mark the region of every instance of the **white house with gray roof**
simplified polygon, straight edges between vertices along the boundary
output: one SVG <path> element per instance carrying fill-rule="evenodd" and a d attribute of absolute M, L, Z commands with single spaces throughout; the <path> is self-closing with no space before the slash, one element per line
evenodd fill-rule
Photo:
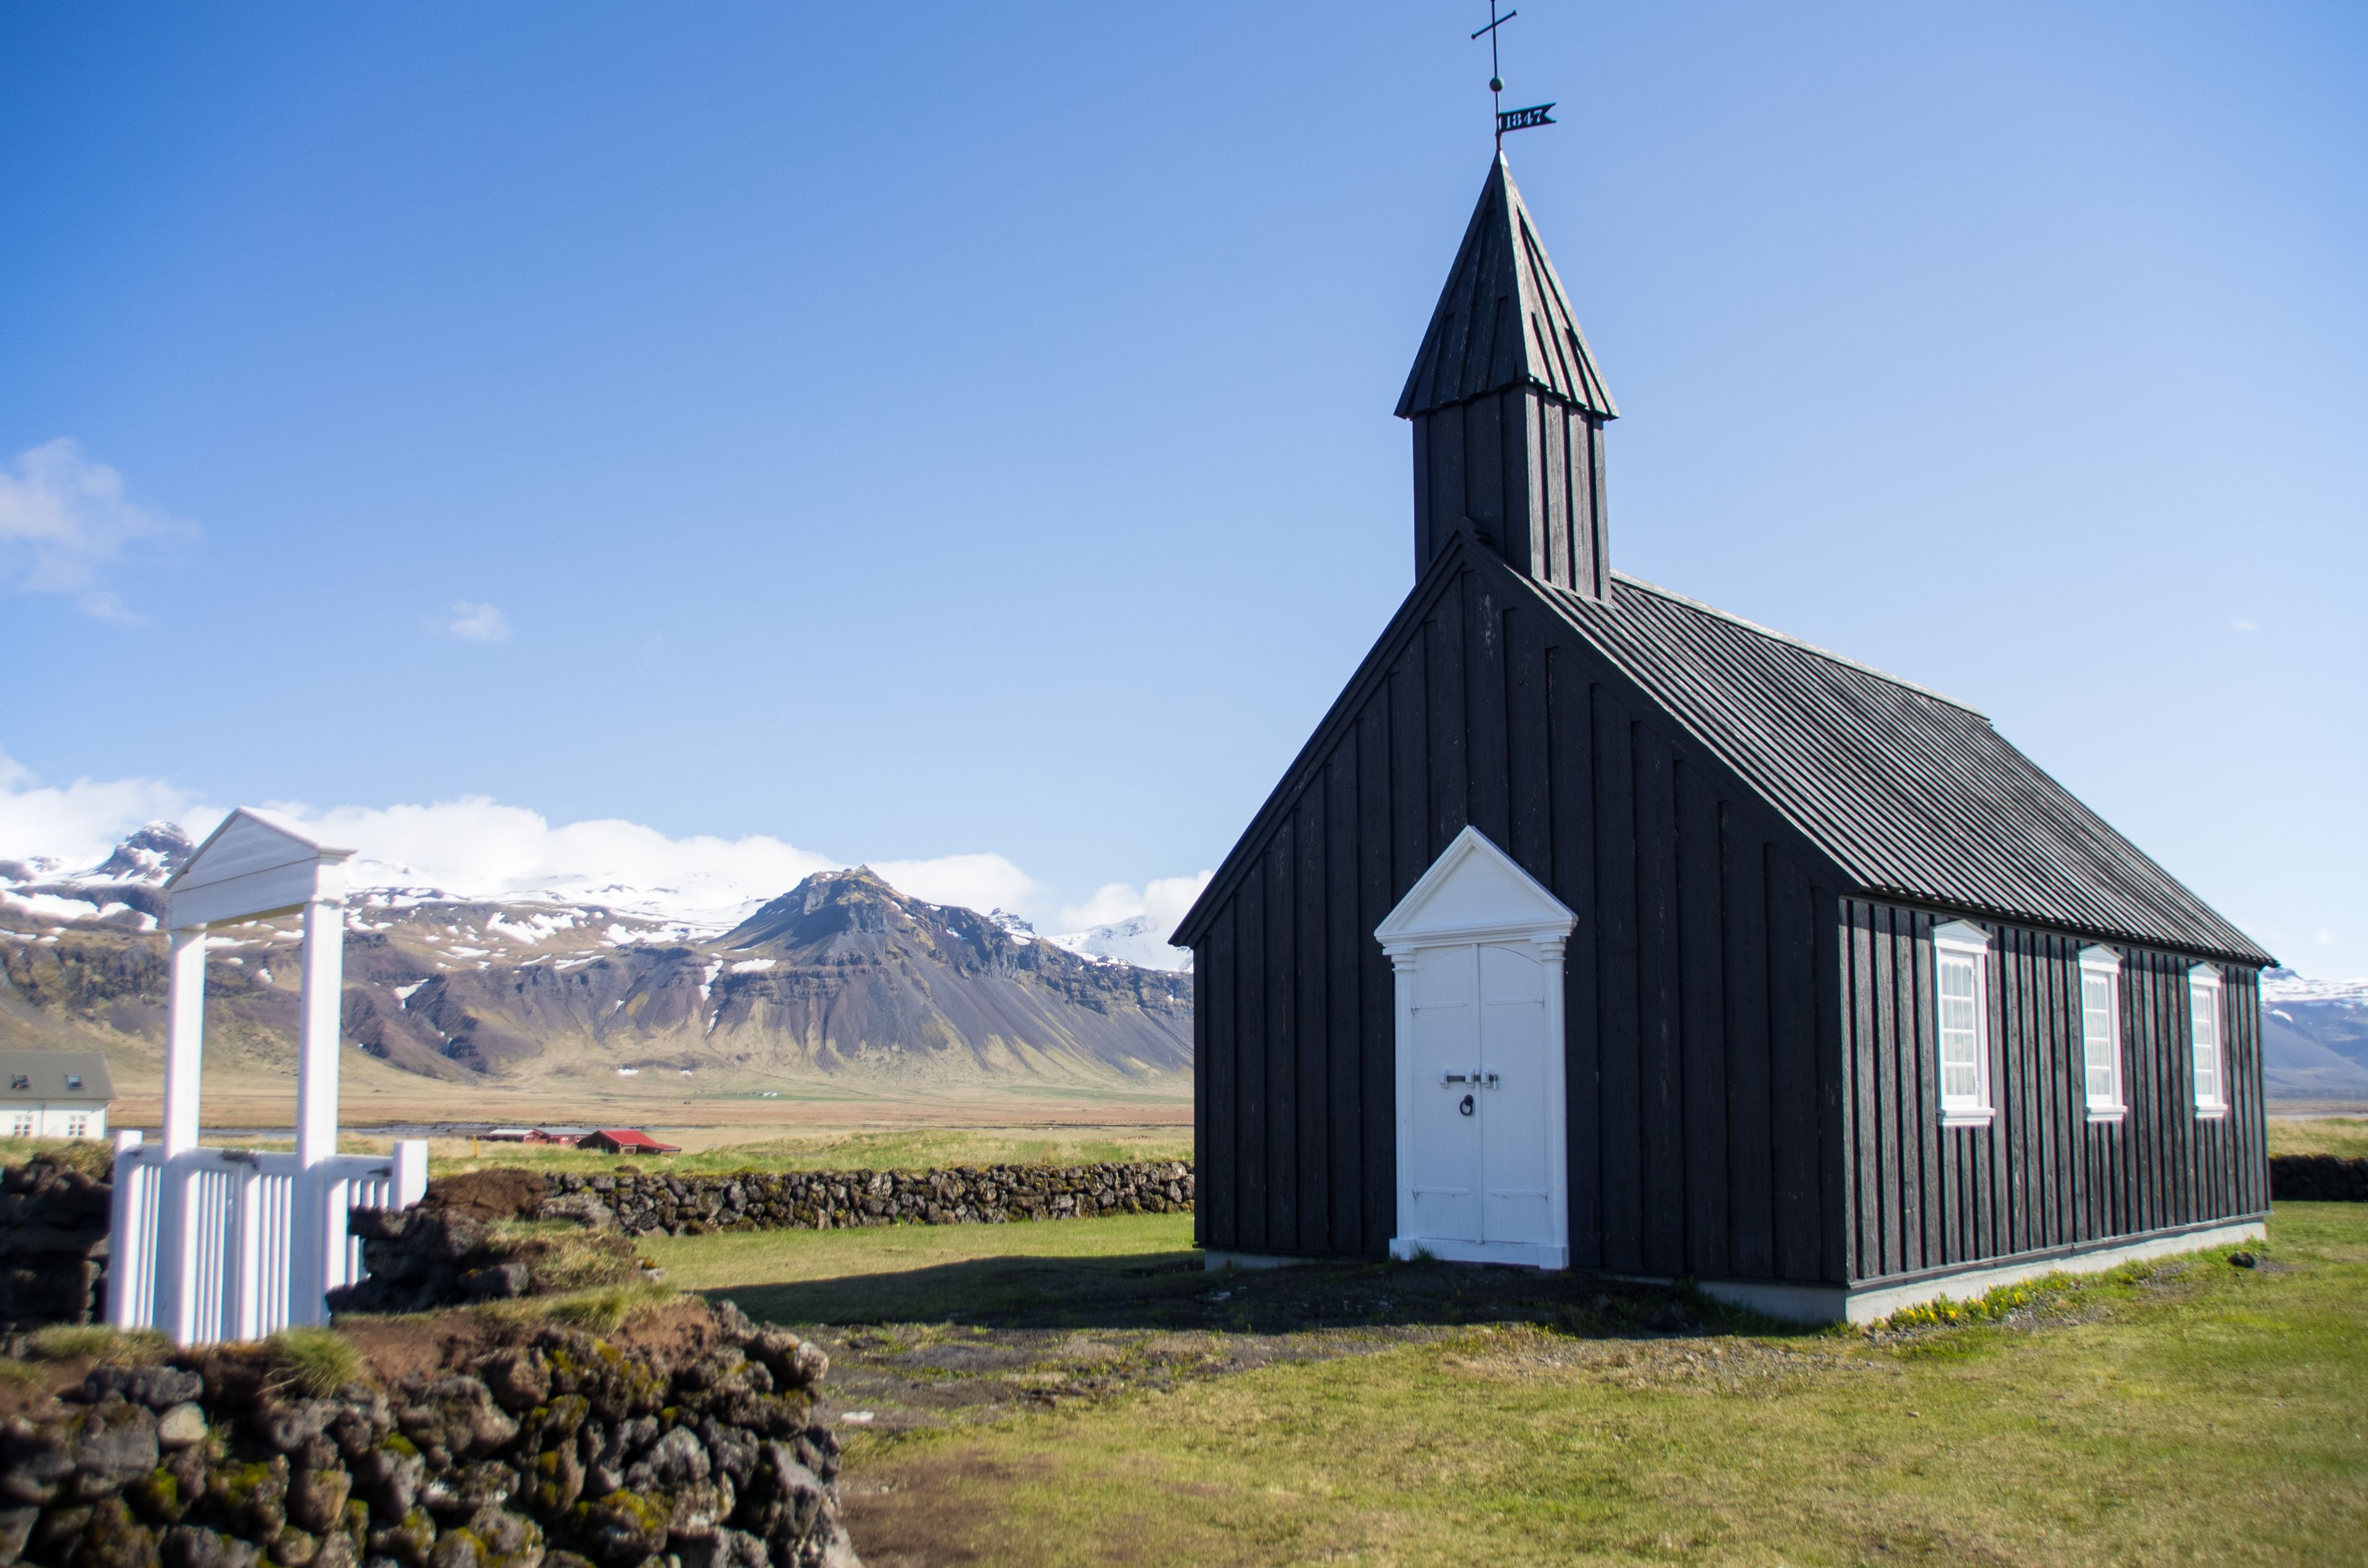
<path fill-rule="evenodd" d="M 12 1137 L 103 1139 L 108 1135 L 108 1116 L 114 1091 L 106 1057 L 96 1051 L 0 1051 L 0 1133 Z"/>

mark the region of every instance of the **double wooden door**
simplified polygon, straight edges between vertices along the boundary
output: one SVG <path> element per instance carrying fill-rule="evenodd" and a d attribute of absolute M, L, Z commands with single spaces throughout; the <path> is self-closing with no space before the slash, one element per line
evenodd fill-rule
<path fill-rule="evenodd" d="M 1485 1257 L 1560 1247 L 1552 1130 L 1564 1112 L 1552 1069 L 1561 1042 L 1551 1039 L 1548 985 L 1559 983 L 1559 969 L 1527 940 L 1440 945 L 1420 949 L 1413 964 L 1407 1115 L 1402 1119 L 1402 1184 L 1412 1211 L 1401 1216 L 1401 1238 L 1441 1257 Z"/>

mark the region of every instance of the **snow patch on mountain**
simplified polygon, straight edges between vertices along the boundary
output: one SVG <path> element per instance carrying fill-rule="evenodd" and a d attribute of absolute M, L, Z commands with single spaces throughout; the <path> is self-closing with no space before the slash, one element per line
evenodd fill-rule
<path fill-rule="evenodd" d="M 2264 1004 L 2331 1002 L 2368 1007 L 2368 979 L 2350 980 L 2329 980 L 2306 977 L 2290 969 L 2277 968 L 2262 971 L 2261 994 Z"/>
<path fill-rule="evenodd" d="M 1049 936 L 1043 938 L 1085 957 L 1167 971 L 1190 971 L 1193 960 L 1190 949 L 1167 945 L 1168 924 L 1144 914 L 1116 922 L 1097 926 L 1083 931 Z"/>

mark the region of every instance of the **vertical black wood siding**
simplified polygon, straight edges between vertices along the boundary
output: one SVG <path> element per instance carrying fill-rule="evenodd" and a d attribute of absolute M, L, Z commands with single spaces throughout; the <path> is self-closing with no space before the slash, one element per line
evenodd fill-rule
<path fill-rule="evenodd" d="M 2086 938 L 1995 923 L 1989 973 L 1990 1072 L 1995 1119 L 1987 1129 L 1940 1126 L 1930 929 L 1953 916 L 1881 903 L 1841 901 L 1840 1013 L 1850 1119 L 1849 1278 L 1872 1280 L 2263 1213 L 2269 1203 L 2260 1073 L 2259 976 L 2248 969 L 2221 965 L 2229 1114 L 2199 1119 L 2193 1107 L 2188 976 L 2194 957 L 2122 945 L 2123 1076 L 2127 1113 L 2119 1124 L 2089 1122 L 2080 1028 L 2078 953 Z"/>
<path fill-rule="evenodd" d="M 1362 680 L 1292 773 L 1274 820 L 1196 949 L 1201 1200 L 1197 1225 L 1204 1245 L 1307 1255 L 1382 1253 L 1395 1228 L 1395 985 L 1372 929 L 1467 823 L 1476 824 L 1580 915 L 1565 951 L 1571 1245 L 1577 1266 L 1668 1274 L 1839 1281 L 1851 1250 L 1843 1216 L 1848 1142 L 1835 998 L 1837 897 L 1813 854 L 1585 642 L 1536 608 L 1501 603 L 1488 575 L 1469 570 L 1425 588 L 1414 619 L 1385 637 L 1377 679 Z"/>
<path fill-rule="evenodd" d="M 1413 416 L 1417 574 L 1424 574 L 1452 531 L 1466 520 L 1478 526 L 1483 538 L 1519 572 L 1600 598 L 1611 582 L 1601 417 L 1526 385 L 1481 396 Z"/>

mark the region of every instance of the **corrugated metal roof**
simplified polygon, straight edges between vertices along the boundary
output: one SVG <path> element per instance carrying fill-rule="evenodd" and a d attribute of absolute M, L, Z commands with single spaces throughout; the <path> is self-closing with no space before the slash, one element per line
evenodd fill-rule
<path fill-rule="evenodd" d="M 1867 891 L 2266 965 L 2275 960 L 2000 735 L 1984 715 L 1967 706 L 1618 573 L 1611 604 L 1538 583 L 1530 585 Z"/>
<path fill-rule="evenodd" d="M 106 1101 L 115 1097 L 107 1058 L 96 1051 L 0 1051 L 0 1101 L 92 1100 Z"/>
<path fill-rule="evenodd" d="M 1517 386 L 1535 385 L 1609 420 L 1619 415 L 1501 152 L 1497 156 L 1395 411 L 1403 418 Z"/>

